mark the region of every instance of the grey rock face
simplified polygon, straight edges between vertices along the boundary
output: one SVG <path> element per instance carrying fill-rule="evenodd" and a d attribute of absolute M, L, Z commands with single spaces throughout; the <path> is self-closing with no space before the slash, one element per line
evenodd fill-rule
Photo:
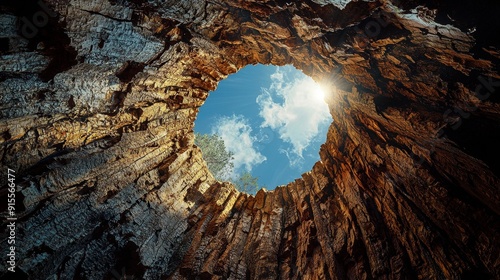
<path fill-rule="evenodd" d="M 442 15 L 462 15 L 466 7 L 416 1 L 294 1 L 135 1 L 49 0 L 46 7 L 34 2 L 24 8 L 11 3 L 1 4 L 0 27 L 0 121 L 2 205 L 7 199 L 7 167 L 16 171 L 16 276 L 32 279 L 118 279 L 123 276 L 147 279 L 461 279 L 473 276 L 500 278 L 499 256 L 500 208 L 498 149 L 500 110 L 498 101 L 499 45 L 491 45 L 485 25 L 491 18 L 471 18 L 477 25 L 477 32 L 465 31 L 463 19 L 447 22 Z M 259 191 L 255 197 L 236 191 L 232 185 L 214 180 L 193 141 L 193 124 L 198 110 L 218 82 L 246 65 L 256 63 L 280 65 L 291 64 L 329 87 L 327 99 L 334 121 L 320 152 L 321 160 L 302 177 L 273 191 Z M 37 28 L 36 32 L 23 32 L 23 16 Z M 34 25 L 33 14 L 44 12 L 47 20 Z M 2 235 L 0 251 L 8 251 L 8 235 Z M 0 263 L 1 276 L 10 277 L 6 261 Z"/>

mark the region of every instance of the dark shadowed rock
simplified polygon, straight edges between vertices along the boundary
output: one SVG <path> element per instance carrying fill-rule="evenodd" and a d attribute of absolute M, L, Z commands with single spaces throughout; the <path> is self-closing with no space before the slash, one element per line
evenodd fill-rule
<path fill-rule="evenodd" d="M 34 279 L 197 279 L 491 279 L 500 278 L 500 191 L 499 138 L 500 134 L 499 45 L 490 38 L 497 19 L 489 12 L 480 17 L 479 9 L 500 11 L 497 3 L 477 2 L 467 18 L 466 7 L 447 0 L 438 5 L 430 1 L 155 1 L 135 1 L 49 0 L 45 8 L 32 1 L 23 6 L 12 0 L 0 4 L 0 127 L 2 186 L 0 201 L 6 217 L 7 167 L 16 171 L 17 195 L 17 219 L 16 244 L 18 277 Z M 258 63 L 279 65 L 292 64 L 328 87 L 327 99 L 333 119 L 318 163 L 300 178 L 273 191 L 259 191 L 255 197 L 236 191 L 232 185 L 214 180 L 193 141 L 193 124 L 198 110 L 218 82 L 248 64 Z M 38 27 L 32 38 L 22 27 L 38 13 Z M 6 230 L 0 246 L 4 261 L 8 247 Z M 2 276 L 9 279 L 6 261 L 0 262 Z M 39 12 L 47 13 L 47 22 L 43 22 Z"/>

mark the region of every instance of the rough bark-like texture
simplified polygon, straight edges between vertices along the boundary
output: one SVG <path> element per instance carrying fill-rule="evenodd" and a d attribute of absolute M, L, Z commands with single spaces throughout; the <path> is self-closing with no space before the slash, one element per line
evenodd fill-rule
<path fill-rule="evenodd" d="M 0 27 L 0 123 L 2 186 L 6 185 L 6 167 L 17 171 L 17 274 L 32 279 L 114 279 L 124 275 L 147 279 L 462 279 L 500 278 L 500 208 L 498 144 L 500 130 L 498 24 L 495 12 L 500 11 L 498 2 L 410 1 L 202 1 L 49 0 L 46 10 L 32 0 L 29 5 L 8 1 L 1 4 Z M 286 186 L 252 196 L 237 192 L 232 185 L 214 181 L 193 141 L 193 124 L 198 109 L 220 80 L 248 64 L 258 63 L 280 65 L 291 64 L 330 87 L 327 99 L 334 120 L 313 170 Z M 21 27 L 38 12 L 57 12 L 28 40 Z M 9 245 L 4 237 L 1 242 L 2 261 Z M 6 201 L 7 190 L 3 186 L 0 199 Z M 0 269 L 4 274 L 7 266 L 3 260 Z"/>

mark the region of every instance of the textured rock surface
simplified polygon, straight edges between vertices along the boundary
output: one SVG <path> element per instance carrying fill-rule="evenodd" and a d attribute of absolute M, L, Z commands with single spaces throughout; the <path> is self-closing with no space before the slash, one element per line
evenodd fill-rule
<path fill-rule="evenodd" d="M 500 233 L 499 151 L 500 115 L 498 73 L 499 55 L 494 12 L 499 10 L 499 3 L 477 2 L 459 5 L 448 0 L 438 4 L 428 1 L 141 1 L 50 0 L 47 7 L 58 14 L 40 27 L 32 39 L 22 35 L 23 20 L 44 9 L 33 0 L 29 6 L 10 1 L 1 4 L 0 110 L 1 170 L 16 169 L 18 187 L 17 274 L 35 279 L 114 279 L 124 275 L 147 279 L 435 279 L 500 278 Z M 291 64 L 330 87 L 327 99 L 334 120 L 320 152 L 321 160 L 301 178 L 271 192 L 261 191 L 254 197 L 236 191 L 231 185 L 214 181 L 193 142 L 192 126 L 198 109 L 219 81 L 247 64 Z M 4 253 L 8 245 L 4 235 L 0 247 Z M 0 199 L 6 201 L 7 192 L 3 186 Z M 6 262 L 2 261 L 0 271 L 6 271 Z"/>

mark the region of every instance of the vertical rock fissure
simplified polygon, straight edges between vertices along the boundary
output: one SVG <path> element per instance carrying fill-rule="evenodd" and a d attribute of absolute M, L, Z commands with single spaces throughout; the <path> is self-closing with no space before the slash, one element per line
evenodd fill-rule
<path fill-rule="evenodd" d="M 500 48 L 490 39 L 491 12 L 477 18 L 477 9 L 492 10 L 499 5 L 479 2 L 469 17 L 464 16 L 465 5 L 424 1 L 302 1 L 298 2 L 206 1 L 128 1 L 50 0 L 20 6 L 11 1 L 0 4 L 0 115 L 1 169 L 16 171 L 16 276 L 31 279 L 108 279 L 130 276 L 147 279 L 310 279 L 435 278 L 458 279 L 478 275 L 484 278 L 499 278 L 500 206 L 498 166 L 493 155 L 498 154 L 500 111 L 498 96 Z M 260 191 L 254 196 L 240 193 L 230 184 L 217 182 L 208 170 L 199 149 L 194 146 L 193 124 L 199 108 L 219 81 L 250 63 L 281 65 L 292 64 L 317 81 L 331 86 L 326 98 L 333 120 L 320 153 L 320 161 L 299 179 L 272 191 Z M 3 174 L 0 199 L 7 202 L 7 176 Z M 7 262 L 1 261 L 0 277 L 11 277 Z M 0 251 L 9 251 L 8 235 L 1 237 Z M 2 203 L 2 216 L 10 216 Z"/>

